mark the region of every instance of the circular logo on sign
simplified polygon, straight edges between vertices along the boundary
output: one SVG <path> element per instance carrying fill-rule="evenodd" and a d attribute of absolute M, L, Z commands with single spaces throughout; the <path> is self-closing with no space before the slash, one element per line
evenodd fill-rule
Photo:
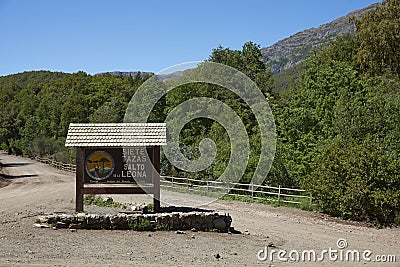
<path fill-rule="evenodd" d="M 98 181 L 102 181 L 105 180 L 111 176 L 113 172 L 115 167 L 115 163 L 113 158 L 108 152 L 104 151 L 95 151 L 90 154 L 87 157 L 85 161 L 85 169 L 90 178 Z"/>

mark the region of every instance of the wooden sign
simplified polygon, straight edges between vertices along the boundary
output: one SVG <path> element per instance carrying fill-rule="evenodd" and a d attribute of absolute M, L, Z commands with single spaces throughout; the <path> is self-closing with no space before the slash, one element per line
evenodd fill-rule
<path fill-rule="evenodd" d="M 154 208 L 155 213 L 160 210 L 160 145 L 166 145 L 166 127 L 165 123 L 71 123 L 69 127 L 66 142 L 66 147 L 76 147 L 76 211 L 83 211 L 84 201 L 84 194 L 153 194 Z"/>
<path fill-rule="evenodd" d="M 85 149 L 85 168 L 84 183 L 113 183 L 117 184 L 122 183 L 133 183 L 140 184 L 153 183 L 154 169 L 151 156 L 154 153 L 153 148 L 139 147 L 131 147 L 127 148 L 91 148 Z"/>
<path fill-rule="evenodd" d="M 159 213 L 160 207 L 160 146 L 154 147 L 107 148 L 106 147 L 86 148 L 77 147 L 76 192 L 76 211 L 83 211 L 83 200 L 85 194 L 153 194 L 154 211 Z M 112 186 L 92 187 L 95 183 L 102 184 L 109 184 Z M 128 184 L 128 185 L 115 187 L 119 184 Z"/>

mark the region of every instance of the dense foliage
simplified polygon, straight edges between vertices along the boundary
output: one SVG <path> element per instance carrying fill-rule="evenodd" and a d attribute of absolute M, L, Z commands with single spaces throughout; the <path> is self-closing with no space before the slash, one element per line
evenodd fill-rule
<path fill-rule="evenodd" d="M 277 92 L 272 90 L 274 86 L 272 73 L 263 63 L 259 46 L 251 42 L 245 43 L 240 51 L 219 47 L 213 50 L 208 60 L 231 66 L 243 72 L 257 84 L 267 98 L 274 113 L 278 137 L 275 159 L 271 170 L 265 180 L 265 184 L 301 187 L 310 190 L 323 212 L 348 219 L 363 220 L 381 224 L 400 223 L 400 59 L 400 4 L 398 0 L 387 0 L 356 22 L 357 34 L 340 37 L 330 45 L 322 48 L 307 60 L 301 67 L 300 78 L 295 72 L 279 77 L 279 87 L 288 88 Z M 134 77 L 105 74 L 92 76 L 82 72 L 70 74 L 41 71 L 0 77 L 0 145 L 12 153 L 34 156 L 47 155 L 63 161 L 74 161 L 74 151 L 63 147 L 69 122 L 121 122 L 128 103 L 135 91 L 148 77 L 138 74 Z M 202 96 L 217 99 L 229 105 L 242 120 L 250 139 L 251 152 L 248 165 L 242 181 L 249 182 L 257 165 L 261 147 L 259 128 L 250 108 L 236 94 L 215 85 L 203 84 L 189 84 L 174 89 L 161 99 L 150 117 L 150 121 L 163 121 L 169 113 L 183 101 Z M 185 173 L 173 167 L 163 158 L 162 173 L 172 175 L 186 175 L 198 179 L 216 179 L 226 168 L 230 155 L 230 140 L 224 128 L 217 122 L 207 119 L 196 119 L 187 124 L 181 133 L 182 151 L 190 160 L 199 157 L 198 143 L 205 138 L 213 138 L 218 150 L 214 163 L 204 171 L 196 173 Z M 290 77 L 295 78 L 288 84 Z"/>
<path fill-rule="evenodd" d="M 146 78 L 139 73 L 135 77 L 127 76 L 126 77 L 107 74 L 92 76 L 82 72 L 72 74 L 56 73 L 45 71 L 32 71 L 0 78 L 0 101 L 1 105 L 0 124 L 0 143 L 3 149 L 7 150 L 11 153 L 33 156 L 51 156 L 58 160 L 68 162 L 74 161 L 75 153 L 72 149 L 66 149 L 64 145 L 69 122 L 122 122 L 128 102 L 136 90 Z"/>
<path fill-rule="evenodd" d="M 283 107 L 279 110 L 278 119 L 281 138 L 284 150 L 283 156 L 287 172 L 301 186 L 311 191 L 325 213 L 355 220 L 364 220 L 381 224 L 400 223 L 400 177 L 399 173 L 400 143 L 400 84 L 398 62 L 400 51 L 399 42 L 400 16 L 399 1 L 390 0 L 378 5 L 377 9 L 369 12 L 362 18 L 356 21 L 357 35 L 343 36 L 308 60 L 304 71 L 298 81 L 292 85 L 290 92 L 284 95 Z"/>

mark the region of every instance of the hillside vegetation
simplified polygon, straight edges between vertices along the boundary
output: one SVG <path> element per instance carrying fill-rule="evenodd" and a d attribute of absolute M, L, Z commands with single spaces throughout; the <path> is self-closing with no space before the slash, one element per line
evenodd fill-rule
<path fill-rule="evenodd" d="M 273 76 L 270 68 L 265 66 L 259 46 L 251 42 L 245 43 L 240 51 L 219 47 L 213 50 L 208 60 L 225 64 L 238 69 L 255 81 L 269 102 L 274 114 L 278 138 L 275 159 L 271 170 L 265 180 L 265 184 L 298 187 L 311 191 L 322 212 L 347 219 L 368 221 L 383 225 L 400 223 L 400 58 L 400 0 L 387 0 L 367 12 L 362 18 L 355 20 L 357 34 L 341 36 L 305 61 L 299 77 L 285 85 L 288 89 L 277 92 L 273 91 Z M 67 74 L 42 71 L 18 74 L 0 78 L 1 115 L 0 141 L 2 148 L 16 154 L 37 155 L 47 155 L 63 161 L 74 161 L 74 151 L 66 149 L 64 144 L 69 122 L 122 122 L 127 104 L 135 92 L 148 76 L 139 74 L 133 77 L 107 74 L 92 76 L 82 72 Z M 214 85 L 194 83 L 176 88 L 161 99 L 154 109 L 150 121 L 163 121 L 172 110 L 185 100 L 203 96 L 218 99 L 230 106 L 242 120 L 248 133 L 251 152 L 248 165 L 241 182 L 249 182 L 256 167 L 261 148 L 259 127 L 250 109 L 238 96 L 225 89 Z M 200 157 L 199 142 L 206 137 L 215 140 L 218 151 L 214 163 L 204 171 L 195 173 L 186 173 L 172 166 L 163 158 L 162 173 L 172 175 L 183 175 L 198 179 L 217 179 L 227 166 L 230 155 L 230 140 L 226 132 L 220 124 L 208 119 L 196 119 L 187 124 L 181 132 L 181 150 L 190 160 Z"/>
<path fill-rule="evenodd" d="M 31 156 L 37 156 L 50 155 L 60 161 L 74 161 L 75 152 L 64 147 L 65 140 L 68 128 L 70 122 L 117 122 L 122 121 L 128 103 L 136 90 L 148 76 L 143 76 L 138 72 L 135 77 L 106 74 L 92 76 L 82 72 L 72 74 L 44 71 L 31 71 L 0 78 L 0 101 L 1 105 L 0 126 L 0 141 L 2 148 L 16 154 L 23 154 Z"/>

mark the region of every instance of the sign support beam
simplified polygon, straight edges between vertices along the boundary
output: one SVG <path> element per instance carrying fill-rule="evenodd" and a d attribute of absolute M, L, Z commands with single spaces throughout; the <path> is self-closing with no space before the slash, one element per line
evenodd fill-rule
<path fill-rule="evenodd" d="M 153 209 L 156 213 L 160 212 L 160 148 L 161 147 L 158 146 L 154 147 L 152 151 L 153 151 L 152 159 L 154 167 L 156 171 L 153 176 L 154 191 L 153 196 Z"/>
<path fill-rule="evenodd" d="M 76 212 L 78 212 L 83 211 L 84 201 L 84 195 L 83 191 L 84 185 L 84 160 L 85 162 L 84 153 L 84 149 L 80 147 L 77 147 L 76 150 L 76 209 L 75 207 Z"/>

